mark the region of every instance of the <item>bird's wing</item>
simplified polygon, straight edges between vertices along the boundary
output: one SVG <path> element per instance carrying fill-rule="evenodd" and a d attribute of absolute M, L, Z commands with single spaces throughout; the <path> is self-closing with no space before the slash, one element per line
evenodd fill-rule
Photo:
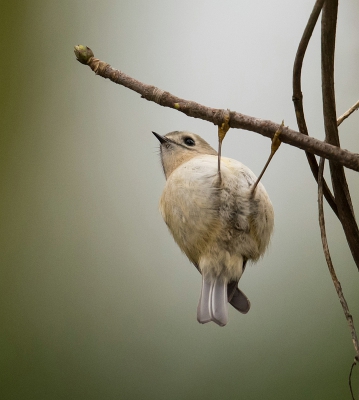
<path fill-rule="evenodd" d="M 228 292 L 228 301 L 235 309 L 244 314 L 246 314 L 249 310 L 251 305 L 249 300 L 245 294 L 237 287 L 238 283 L 238 281 L 232 281 L 228 283 L 227 294 Z M 244 260 L 243 267 L 243 273 L 244 271 L 246 266 L 247 260 Z"/>
<path fill-rule="evenodd" d="M 244 314 L 246 314 L 249 310 L 251 305 L 249 300 L 245 294 L 237 287 L 236 287 L 234 291 L 233 295 L 231 299 L 229 302 L 235 309 Z"/>

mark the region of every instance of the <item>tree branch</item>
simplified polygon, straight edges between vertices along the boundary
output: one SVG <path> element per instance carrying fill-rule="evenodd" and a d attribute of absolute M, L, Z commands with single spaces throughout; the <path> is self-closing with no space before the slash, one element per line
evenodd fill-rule
<path fill-rule="evenodd" d="M 338 0 L 326 0 L 322 13 L 322 51 L 322 87 L 323 109 L 324 122 L 326 137 L 326 141 L 335 146 L 340 147 L 337 123 L 334 84 L 334 61 L 335 43 Z M 340 219 L 350 248 L 357 267 L 359 270 L 359 230 L 356 223 L 349 190 L 346 179 L 343 166 L 335 160 L 329 160 L 333 188 Z"/>
<path fill-rule="evenodd" d="M 355 111 L 359 109 L 359 99 L 353 106 L 342 115 L 338 118 L 337 122 L 337 126 L 338 126 L 347 118 Z"/>
<path fill-rule="evenodd" d="M 153 86 L 142 83 L 134 79 L 120 71 L 114 69 L 108 64 L 95 58 L 91 50 L 84 46 L 75 46 L 75 53 L 78 60 L 82 63 L 89 66 L 95 73 L 116 83 L 126 87 L 140 94 L 143 98 L 157 103 L 162 106 L 178 110 L 191 117 L 198 118 L 220 125 L 227 110 L 218 109 L 207 107 L 192 101 L 185 100 Z M 296 131 L 284 127 L 280 137 L 281 141 L 288 144 L 325 158 L 338 162 L 348 168 L 359 171 L 359 155 L 326 143 L 311 137 L 303 135 Z M 229 124 L 231 128 L 239 128 L 255 132 L 267 137 L 272 138 L 281 125 L 271 121 L 247 116 L 230 110 L 230 120 Z"/>
<path fill-rule="evenodd" d="M 294 105 L 298 128 L 302 134 L 309 135 L 304 114 L 303 101 L 303 97 L 301 89 L 301 75 L 304 56 L 312 34 L 325 0 L 317 0 L 315 4 L 299 44 L 296 55 L 293 68 L 293 94 L 292 98 Z M 323 189 L 324 195 L 328 203 L 334 212 L 339 218 L 338 212 L 334 197 L 330 191 L 325 180 L 323 182 Z M 318 183 L 318 165 L 314 154 L 307 151 L 306 152 L 307 159 L 314 177 Z"/>
<path fill-rule="evenodd" d="M 352 316 L 342 290 L 341 285 L 337 277 L 331 258 L 328 245 L 326 234 L 324 214 L 323 205 L 323 177 L 324 165 L 325 159 L 321 157 L 319 166 L 318 185 L 318 200 L 319 222 L 320 229 L 323 249 L 328 268 L 335 288 L 341 304 L 350 330 L 353 343 L 356 355 L 355 354 L 354 362 L 352 366 L 351 371 L 354 365 L 359 361 L 359 344 Z M 351 380 L 349 376 L 349 384 L 353 399 L 354 397 L 352 391 L 351 384 Z"/>

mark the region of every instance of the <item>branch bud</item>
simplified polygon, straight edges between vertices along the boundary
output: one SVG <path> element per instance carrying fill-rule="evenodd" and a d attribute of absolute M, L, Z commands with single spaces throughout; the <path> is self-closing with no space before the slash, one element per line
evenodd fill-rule
<path fill-rule="evenodd" d="M 93 56 L 94 58 L 94 55 L 91 49 L 87 47 L 82 45 L 79 45 L 74 47 L 74 52 L 78 61 L 86 65 Z"/>

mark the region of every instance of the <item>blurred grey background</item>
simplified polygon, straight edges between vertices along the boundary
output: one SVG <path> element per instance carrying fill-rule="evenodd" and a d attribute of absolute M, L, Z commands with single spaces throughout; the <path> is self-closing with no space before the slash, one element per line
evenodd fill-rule
<path fill-rule="evenodd" d="M 276 226 L 270 250 L 259 263 L 246 269 L 240 285 L 253 304 L 249 314 L 241 315 L 231 308 L 229 324 L 223 329 L 211 324 L 201 326 L 195 319 L 200 287 L 200 275 L 175 245 L 158 211 L 158 201 L 165 181 L 161 170 L 157 142 L 150 131 L 164 134 L 173 130 L 191 130 L 216 146 L 216 128 L 207 122 L 190 118 L 141 99 L 139 95 L 96 76 L 74 59 L 73 45 L 88 45 L 96 56 L 133 77 L 184 98 L 270 120 L 297 128 L 291 98 L 291 72 L 296 49 L 314 1 L 289 2 L 284 0 L 269 1 L 150 1 L 41 1 L 1 1 L 1 70 L 0 247 L 0 347 L 0 390 L 2 399 L 339 399 L 349 398 L 347 377 L 354 354 L 349 331 L 322 254 L 318 224 L 316 186 L 302 151 L 283 144 L 263 179 L 276 211 Z M 348 109 L 359 97 L 358 1 L 340 2 L 337 40 L 336 75 L 338 115 Z M 341 227 L 326 207 L 328 234 L 332 257 L 357 326 L 359 322 L 358 272 L 352 260 Z M 304 62 L 304 101 L 310 134 L 323 139 L 320 72 L 320 43 L 318 26 Z M 224 142 L 223 155 L 240 160 L 258 174 L 265 163 L 271 141 L 252 132 L 230 130 Z M 358 131 L 359 114 L 355 114 L 340 128 L 343 147 L 359 153 Z M 347 170 L 355 211 L 359 214 L 358 174 Z M 353 383 L 358 386 L 358 370 Z"/>

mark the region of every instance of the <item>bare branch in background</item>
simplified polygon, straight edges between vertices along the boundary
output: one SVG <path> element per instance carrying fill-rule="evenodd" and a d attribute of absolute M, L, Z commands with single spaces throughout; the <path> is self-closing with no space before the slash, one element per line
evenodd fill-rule
<path fill-rule="evenodd" d="M 347 118 L 355 111 L 359 109 L 359 99 L 353 106 L 342 115 L 338 118 L 337 122 L 337 126 L 338 126 Z"/>
<path fill-rule="evenodd" d="M 308 131 L 304 114 L 303 103 L 303 96 L 301 86 L 301 76 L 303 61 L 307 48 L 325 0 L 317 0 L 315 4 L 299 44 L 296 55 L 293 68 L 293 94 L 292 98 L 294 105 L 298 127 L 301 133 L 308 136 Z M 336 215 L 338 216 L 338 212 L 334 197 L 330 191 L 327 184 L 324 179 L 323 184 L 323 189 L 324 195 L 330 206 Z M 306 155 L 312 172 L 315 179 L 318 181 L 318 164 L 315 156 L 311 153 L 306 151 Z"/>
<path fill-rule="evenodd" d="M 322 13 L 322 32 L 321 36 L 322 40 L 322 90 L 323 108 L 324 124 L 326 137 L 326 141 L 335 146 L 340 147 L 337 122 L 334 83 L 334 63 L 335 43 L 338 0 L 326 0 Z M 329 163 L 335 199 L 338 208 L 339 218 L 343 227 L 354 260 L 359 270 L 359 230 L 356 222 L 351 200 L 349 189 L 347 184 L 343 166 L 339 163 L 329 159 Z"/>
<path fill-rule="evenodd" d="M 323 206 L 323 177 L 324 165 L 325 159 L 321 157 L 319 166 L 318 185 L 318 200 L 319 222 L 320 227 L 323 250 L 329 271 L 337 293 L 339 299 L 343 309 L 344 314 L 347 320 L 351 334 L 354 347 L 356 354 L 354 361 L 354 364 L 359 361 L 359 344 L 358 339 L 354 325 L 353 318 L 350 312 L 342 290 L 341 285 L 338 279 L 332 262 L 329 250 L 326 234 L 325 222 Z M 350 386 L 352 381 L 349 381 Z"/>

